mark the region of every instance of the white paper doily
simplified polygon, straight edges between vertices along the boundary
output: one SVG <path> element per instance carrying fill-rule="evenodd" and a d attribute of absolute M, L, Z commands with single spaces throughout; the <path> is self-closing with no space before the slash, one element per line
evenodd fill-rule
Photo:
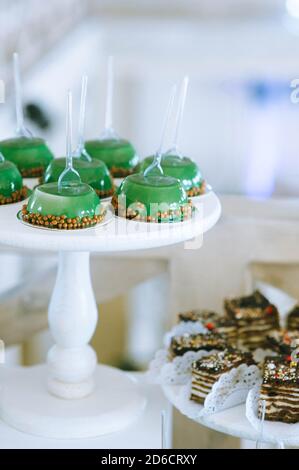
<path fill-rule="evenodd" d="M 188 417 L 194 420 L 201 419 L 206 416 L 228 409 L 246 402 L 246 399 L 249 392 L 261 379 L 261 374 L 259 369 L 255 366 L 249 366 L 243 364 L 229 372 L 222 375 L 220 379 L 214 385 L 211 391 L 206 397 L 204 405 L 198 404 L 190 399 L 191 393 L 191 378 L 188 383 L 182 387 L 178 396 L 176 404 L 181 412 Z"/>
<path fill-rule="evenodd" d="M 227 373 L 223 374 L 217 382 L 213 386 L 211 391 L 206 398 L 204 406 L 204 412 L 207 414 L 218 412 L 246 402 L 247 396 L 249 392 L 256 384 L 260 382 L 261 376 L 260 369 L 254 365 L 249 366 L 245 364 L 243 364 L 238 367 L 233 369 Z"/>
<path fill-rule="evenodd" d="M 160 384 L 161 385 L 182 385 L 187 383 L 191 376 L 191 366 L 193 362 L 205 356 L 219 352 L 217 351 L 196 351 L 198 352 L 189 351 L 182 356 L 177 356 L 171 362 L 169 359 L 169 352 L 165 348 L 157 352 L 154 359 L 150 364 L 148 374 L 148 378 L 151 382 Z"/>
<path fill-rule="evenodd" d="M 181 385 L 187 382 L 191 375 L 191 366 L 194 361 L 209 354 L 215 353 L 216 351 L 206 352 L 208 351 L 202 351 L 194 352 L 190 351 L 181 356 L 176 357 L 170 361 L 169 350 L 171 339 L 176 336 L 181 336 L 185 334 L 205 334 L 209 331 L 199 322 L 181 322 L 174 326 L 169 332 L 165 334 L 163 341 L 164 349 L 159 350 L 155 355 L 149 366 L 148 377 L 149 381 L 163 385 Z"/>
<path fill-rule="evenodd" d="M 249 422 L 260 435 L 259 441 L 261 441 L 274 443 L 280 445 L 299 446 L 299 423 L 293 424 L 289 424 L 278 422 L 266 421 L 266 419 L 262 425 L 261 419 L 258 418 L 258 404 L 260 396 L 260 389 L 261 383 L 257 385 L 249 392 L 246 403 L 246 416 Z"/>

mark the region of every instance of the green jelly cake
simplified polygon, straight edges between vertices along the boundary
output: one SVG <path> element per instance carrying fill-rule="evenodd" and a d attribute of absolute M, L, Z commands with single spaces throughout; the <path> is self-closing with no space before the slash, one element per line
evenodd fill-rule
<path fill-rule="evenodd" d="M 206 190 L 206 184 L 196 163 L 189 158 L 171 154 L 167 154 L 162 157 L 161 166 L 165 175 L 175 178 L 180 180 L 189 197 L 193 197 L 204 194 Z M 137 168 L 137 170 L 143 172 L 152 164 L 154 157 L 150 156 L 143 160 Z"/>
<path fill-rule="evenodd" d="M 87 141 L 85 144 L 86 150 L 91 157 L 102 161 L 106 164 L 113 177 L 118 178 L 125 177 L 134 173 L 134 170 L 139 161 L 139 159 L 134 148 L 130 142 L 122 139 L 105 139 L 99 140 Z"/>
<path fill-rule="evenodd" d="M 154 175 L 145 176 L 142 174 L 134 174 L 126 178 L 118 189 L 112 200 L 112 204 L 117 215 L 136 221 L 160 223 L 165 222 L 179 222 L 190 219 L 193 211 L 186 192 L 178 180 L 170 177 Z"/>
<path fill-rule="evenodd" d="M 94 190 L 89 185 L 82 183 L 59 189 L 57 183 L 49 183 L 38 186 L 34 191 L 29 199 L 28 204 L 23 207 L 22 216 L 23 220 L 33 225 L 43 227 L 50 228 L 72 230 L 90 227 L 102 222 L 105 216 L 105 212 L 101 210 L 101 202 Z"/>
<path fill-rule="evenodd" d="M 6 160 L 2 161 L 0 159 L 0 205 L 15 203 L 23 200 L 27 198 L 28 194 L 28 187 L 23 186 L 23 182 L 22 177 L 16 165 L 11 162 Z"/>
<path fill-rule="evenodd" d="M 30 178 L 41 177 L 48 166 L 53 159 L 54 158 L 45 141 L 39 138 L 32 138 L 21 137 L 5 140 L 0 143 L 0 151 L 6 159 L 14 163 L 18 168 L 21 174 L 25 178 Z"/>
<path fill-rule="evenodd" d="M 79 174 L 83 183 L 90 185 L 96 192 L 100 198 L 106 198 L 112 196 L 114 192 L 114 184 L 108 169 L 104 162 L 94 159 L 90 162 L 83 158 L 73 158 L 73 164 L 74 168 Z M 66 166 L 66 158 L 60 158 L 52 160 L 46 171 L 43 180 L 44 183 L 48 183 L 57 182 L 61 174 L 64 170 Z"/>

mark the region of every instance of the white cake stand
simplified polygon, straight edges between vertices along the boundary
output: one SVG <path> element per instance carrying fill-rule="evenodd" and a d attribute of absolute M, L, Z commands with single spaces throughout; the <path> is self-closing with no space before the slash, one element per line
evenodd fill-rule
<path fill-rule="evenodd" d="M 23 249 L 53 251 L 59 252 L 59 264 L 57 278 L 49 308 L 49 326 L 56 344 L 49 352 L 47 365 L 31 368 L 3 369 L 1 373 L 0 416 L 10 425 L 24 432 L 51 438 L 85 438 L 98 436 L 120 430 L 135 420 L 145 407 L 145 400 L 136 383 L 125 373 L 113 368 L 98 365 L 95 351 L 88 345 L 96 329 L 98 312 L 91 282 L 89 261 L 91 252 L 98 252 L 102 253 L 128 251 L 161 247 L 176 244 L 198 237 L 215 225 L 220 216 L 221 208 L 219 201 L 215 194 L 211 193 L 200 205 L 195 220 L 181 224 L 164 225 L 130 222 L 120 218 L 113 218 L 110 224 L 77 232 L 49 231 L 26 226 L 17 219 L 16 215 L 22 204 L 0 207 L 0 244 Z M 115 282 L 122 282 L 115 273 Z M 192 244 L 188 243 L 188 248 L 192 249 Z"/>
<path fill-rule="evenodd" d="M 271 437 L 265 433 L 262 434 L 253 427 L 246 416 L 246 403 L 212 414 L 195 418 L 182 403 L 181 396 L 183 385 L 170 385 L 162 387 L 165 396 L 174 407 L 184 415 L 195 422 L 215 431 L 219 432 L 244 440 L 259 442 L 265 444 L 269 444 L 275 447 L 279 444 L 277 438 Z M 293 438 L 288 437 L 288 446 L 299 447 L 299 438 L 295 433 Z"/>

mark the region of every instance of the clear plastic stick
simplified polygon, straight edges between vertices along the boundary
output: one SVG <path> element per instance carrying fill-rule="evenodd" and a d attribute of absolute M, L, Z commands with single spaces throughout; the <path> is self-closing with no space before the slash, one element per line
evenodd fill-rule
<path fill-rule="evenodd" d="M 81 183 L 81 179 L 79 173 L 74 169 L 73 164 L 72 139 L 72 93 L 69 89 L 68 93 L 67 106 L 66 133 L 66 167 L 60 176 L 58 183 L 58 188 L 61 192 L 63 188 L 76 185 Z"/>
<path fill-rule="evenodd" d="M 169 449 L 169 431 L 167 423 L 167 413 L 164 409 L 161 413 L 161 449 Z"/>
<path fill-rule="evenodd" d="M 4 163 L 5 161 L 5 159 L 2 153 L 0 151 L 0 163 Z"/>
<path fill-rule="evenodd" d="M 179 140 L 183 121 L 188 91 L 189 85 L 189 78 L 190 77 L 186 76 L 183 81 L 181 89 L 177 115 L 176 119 L 174 137 L 173 143 L 171 149 L 168 153 L 174 153 L 178 155 L 179 155 Z"/>
<path fill-rule="evenodd" d="M 170 123 L 170 119 L 172 114 L 174 102 L 177 92 L 177 86 L 175 85 L 171 88 L 171 92 L 164 120 L 160 145 L 155 155 L 153 163 L 144 171 L 144 176 L 148 176 L 154 169 L 158 169 L 163 176 L 163 170 L 161 166 L 162 155 L 165 142 L 166 134 Z"/>
<path fill-rule="evenodd" d="M 70 90 L 68 91 L 67 108 L 66 131 L 66 145 L 67 163 L 69 168 L 73 167 L 72 166 L 72 104 L 73 106 L 72 97 L 72 92 Z"/>
<path fill-rule="evenodd" d="M 256 449 L 261 449 L 262 441 L 263 443 L 264 430 L 264 426 L 266 410 L 266 401 L 264 400 L 262 400 L 262 410 L 261 423 L 260 434 L 259 438 L 256 442 Z"/>
<path fill-rule="evenodd" d="M 82 78 L 81 95 L 80 111 L 79 118 L 78 141 L 78 146 L 76 152 L 77 157 L 83 157 L 90 162 L 92 159 L 88 154 L 85 149 L 85 132 L 86 110 L 87 89 L 88 85 L 88 78 L 85 74 Z"/>
<path fill-rule="evenodd" d="M 107 90 L 106 107 L 105 126 L 105 130 L 108 132 L 112 130 L 113 128 L 113 113 L 114 91 L 114 57 L 110 56 L 108 60 L 108 75 Z"/>
<path fill-rule="evenodd" d="M 19 56 L 16 52 L 13 54 L 14 70 L 15 96 L 16 106 L 17 130 L 17 135 L 29 138 L 33 136 L 29 130 L 25 128 L 24 119 L 23 107 L 22 98 L 22 90 L 20 73 Z"/>

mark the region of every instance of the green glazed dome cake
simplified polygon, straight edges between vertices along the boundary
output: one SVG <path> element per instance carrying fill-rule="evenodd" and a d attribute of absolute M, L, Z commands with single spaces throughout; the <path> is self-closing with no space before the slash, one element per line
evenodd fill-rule
<path fill-rule="evenodd" d="M 0 142 L 0 151 L 6 159 L 14 163 L 18 168 L 21 174 L 25 178 L 30 178 L 41 177 L 49 164 L 54 158 L 45 141 L 39 138 L 34 138 L 20 137 L 6 140 Z"/>
<path fill-rule="evenodd" d="M 4 160 L 5 161 L 0 160 L 0 205 L 15 203 L 23 200 L 27 198 L 28 194 L 28 188 L 24 187 L 22 177 L 17 167 L 11 162 Z"/>
<path fill-rule="evenodd" d="M 101 140 L 95 140 L 86 142 L 85 146 L 88 153 L 92 158 L 103 161 L 107 166 L 113 177 L 120 178 L 125 177 L 133 173 L 135 168 L 139 161 L 139 159 L 134 148 L 130 142 L 122 139 L 105 139 Z"/>
<path fill-rule="evenodd" d="M 88 185 L 83 183 L 72 186 L 64 187 L 59 190 L 58 183 L 49 183 L 38 186 L 34 191 L 29 199 L 28 204 L 23 207 L 22 216 L 23 220 L 33 225 L 41 227 L 70 230 L 87 228 L 102 222 L 105 216 L 105 212 L 101 211 L 101 202 L 94 190 Z"/>
<path fill-rule="evenodd" d="M 160 223 L 167 222 L 180 222 L 192 218 L 192 207 L 188 200 L 187 194 L 179 181 L 171 177 L 151 175 L 145 176 L 142 174 L 134 174 L 125 179 L 117 191 L 112 200 L 112 204 L 115 209 L 117 215 L 136 221 Z"/>
<path fill-rule="evenodd" d="M 104 162 L 94 159 L 90 162 L 82 158 L 73 158 L 73 165 L 75 169 L 79 174 L 83 183 L 90 185 L 96 192 L 100 198 L 106 198 L 112 196 L 114 192 L 114 184 L 108 169 Z M 46 183 L 57 182 L 66 165 L 66 158 L 60 158 L 52 160 L 46 171 L 43 180 Z"/>
<path fill-rule="evenodd" d="M 171 154 L 167 154 L 162 157 L 161 166 L 165 175 L 175 178 L 180 180 L 189 197 L 193 197 L 204 194 L 206 190 L 206 184 L 196 163 L 189 158 Z M 139 171 L 144 172 L 152 163 L 155 157 L 151 156 L 141 162 L 137 169 Z"/>

